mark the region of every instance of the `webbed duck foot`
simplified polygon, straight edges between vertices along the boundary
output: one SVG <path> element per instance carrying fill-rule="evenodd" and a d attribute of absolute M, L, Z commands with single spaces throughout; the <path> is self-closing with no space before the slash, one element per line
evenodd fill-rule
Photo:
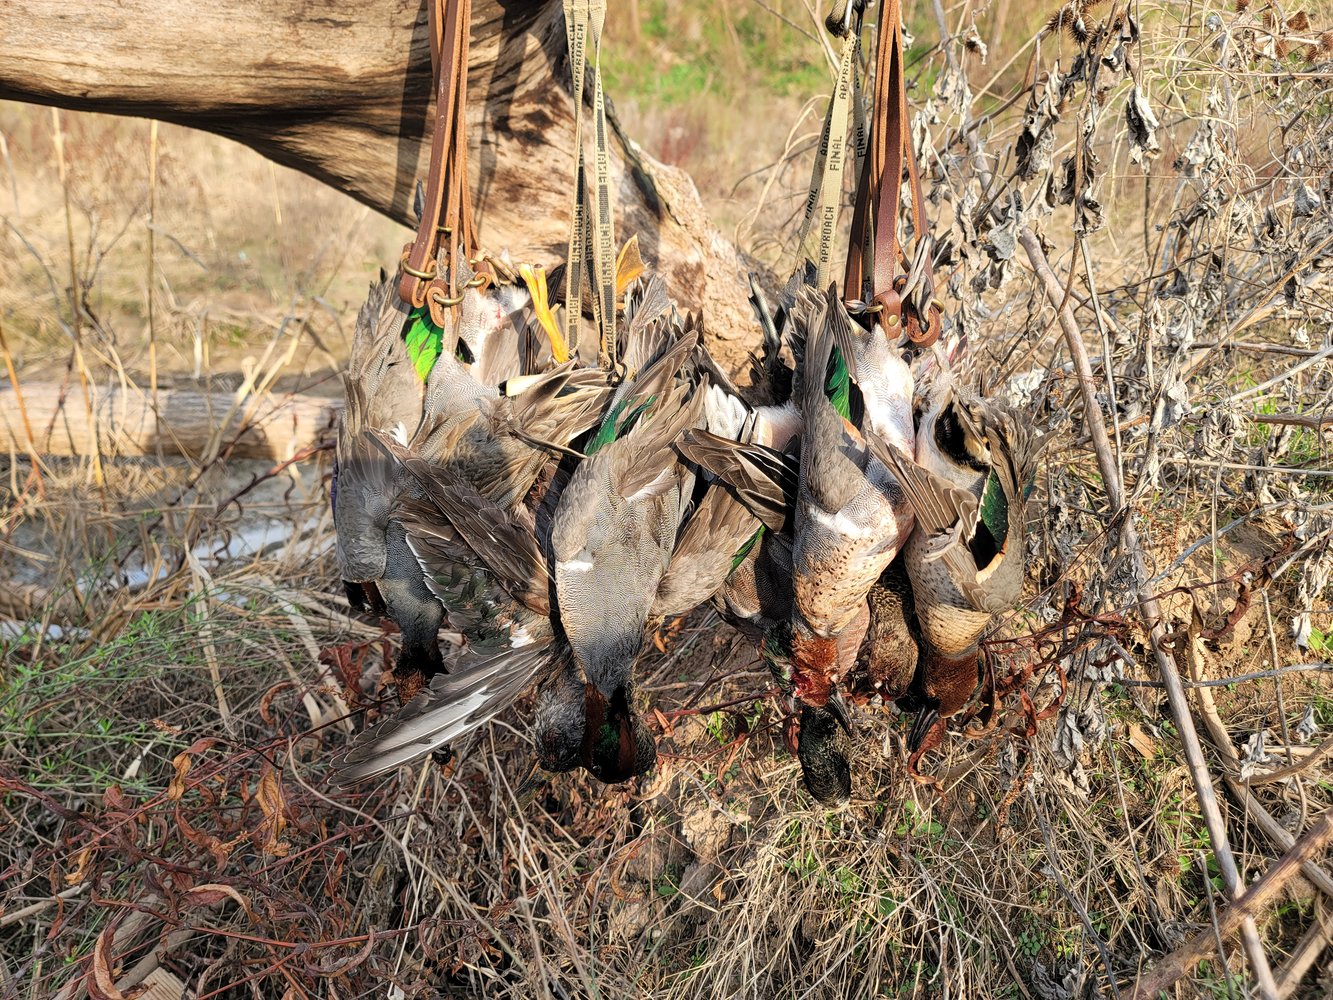
<path fill-rule="evenodd" d="M 433 763 L 442 768 L 446 768 L 454 761 L 454 752 L 448 745 L 437 749 L 432 752 L 431 757 Z"/>
<path fill-rule="evenodd" d="M 798 716 L 794 712 L 786 714 L 782 722 L 782 737 L 784 745 L 792 756 L 796 757 L 799 751 L 800 731 L 800 721 Z"/>
<path fill-rule="evenodd" d="M 908 736 L 907 746 L 915 755 L 920 752 L 925 740 L 931 735 L 941 721 L 938 709 L 938 702 L 927 701 L 919 708 L 918 713 Z M 937 745 L 940 741 L 938 737 L 933 745 Z"/>

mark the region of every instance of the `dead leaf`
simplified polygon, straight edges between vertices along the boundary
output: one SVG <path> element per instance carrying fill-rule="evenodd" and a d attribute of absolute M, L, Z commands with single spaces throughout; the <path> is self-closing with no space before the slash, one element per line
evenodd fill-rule
<path fill-rule="evenodd" d="M 92 847 L 86 847 L 78 853 L 75 870 L 65 876 L 64 882 L 68 885 L 82 884 L 87 879 L 86 870 L 93 852 Z"/>
<path fill-rule="evenodd" d="M 147 991 L 144 995 L 143 1000 L 181 1000 L 186 994 L 186 986 L 181 980 L 166 970 L 159 967 L 151 972 L 144 980 L 143 985 Z"/>
<path fill-rule="evenodd" d="M 177 826 L 183 837 L 192 843 L 205 848 L 211 853 L 218 867 L 223 866 L 234 848 L 244 836 L 243 834 L 229 842 L 223 842 L 215 836 L 205 831 L 195 829 L 184 817 L 178 806 L 174 813 Z"/>
<path fill-rule="evenodd" d="M 265 852 L 274 856 L 285 856 L 290 850 L 290 844 L 279 839 L 286 825 L 286 804 L 279 777 L 271 767 L 266 767 L 260 779 L 256 793 L 256 797 L 267 822 L 268 829 L 266 838 L 262 848 Z"/>
<path fill-rule="evenodd" d="M 214 745 L 217 739 L 208 737 L 197 740 L 182 752 L 174 757 L 172 761 L 174 775 L 169 784 L 166 795 L 168 801 L 179 801 L 185 792 L 185 779 L 192 767 L 194 755 L 205 751 Z"/>
<path fill-rule="evenodd" d="M 1136 723 L 1131 723 L 1128 728 L 1128 739 L 1131 745 L 1146 760 L 1152 760 L 1156 755 L 1157 743 L 1146 731 L 1143 727 Z"/>
<path fill-rule="evenodd" d="M 231 885 L 219 883 L 208 883 L 195 886 L 186 894 L 200 905 L 209 906 L 217 905 L 224 898 L 229 898 L 236 902 L 253 921 L 254 912 L 247 898 Z"/>
<path fill-rule="evenodd" d="M 655 706 L 651 709 L 655 717 L 664 736 L 670 736 L 674 734 L 674 724 Z"/>
<path fill-rule="evenodd" d="M 681 633 L 684 623 L 684 617 L 675 617 L 662 623 L 653 635 L 654 646 L 662 653 L 667 653 L 671 644 Z"/>
<path fill-rule="evenodd" d="M 182 752 L 174 757 L 172 761 L 174 772 L 167 789 L 166 795 L 167 801 L 178 801 L 183 797 L 185 789 L 184 781 L 192 766 L 192 758 L 188 752 Z"/>
<path fill-rule="evenodd" d="M 88 984 L 88 992 L 92 1000 L 131 1000 L 145 992 L 145 987 L 138 987 L 127 994 L 118 989 L 115 983 L 115 974 L 112 964 L 113 958 L 111 951 L 114 942 L 115 926 L 111 925 L 103 929 L 96 939 L 93 956 L 91 980 Z"/>

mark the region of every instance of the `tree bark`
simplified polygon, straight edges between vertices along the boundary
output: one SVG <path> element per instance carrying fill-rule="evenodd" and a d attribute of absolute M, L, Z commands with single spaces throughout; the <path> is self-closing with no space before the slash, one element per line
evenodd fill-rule
<path fill-rule="evenodd" d="M 73 6 L 28 0 L 5 0 L 0 37 L 0 98 L 171 121 L 233 138 L 278 162 L 318 178 L 392 218 L 410 224 L 416 180 L 426 175 L 431 123 L 431 80 L 426 10 L 423 0 L 360 0 L 356 4 L 309 0 L 244 0 L 231 4 L 196 4 L 181 0 L 93 0 Z M 554 263 L 565 254 L 573 173 L 573 122 L 562 10 L 559 0 L 474 0 L 469 78 L 469 122 L 474 191 L 483 248 L 539 263 Z M 617 129 L 610 162 L 617 198 L 618 240 L 637 232 L 645 259 L 665 277 L 681 309 L 703 312 L 721 363 L 739 369 L 753 325 L 746 299 L 745 262 L 709 221 L 688 174 L 652 161 Z"/>

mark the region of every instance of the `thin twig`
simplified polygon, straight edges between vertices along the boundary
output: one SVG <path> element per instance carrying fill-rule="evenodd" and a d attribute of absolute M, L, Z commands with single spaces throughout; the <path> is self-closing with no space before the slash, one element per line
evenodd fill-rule
<path fill-rule="evenodd" d="M 1055 305 L 1067 348 L 1074 362 L 1084 400 L 1085 419 L 1114 515 L 1120 519 L 1122 548 L 1128 553 L 1140 614 L 1145 624 L 1198 799 L 1201 812 L 1219 869 L 1234 899 L 1242 886 L 1215 788 L 1204 757 L 1177 666 L 1165 643 L 1166 633 L 1158 600 L 1146 583 L 1148 576 L 1132 511 L 1125 510 L 1118 468 L 1096 397 L 1096 384 L 1081 336 L 1069 306 L 1064 301 L 1064 289 L 1052 271 L 1038 239 L 1027 226 L 1019 229 L 1018 237 L 1050 300 Z M 1242 926 L 1243 941 L 1264 1000 L 1275 1000 L 1276 990 L 1254 920 L 1246 918 Z"/>
<path fill-rule="evenodd" d="M 1333 839 L 1333 809 L 1322 814 L 1287 853 L 1270 870 L 1243 893 L 1219 916 L 1218 929 L 1224 938 L 1233 934 L 1275 900 L 1285 884 L 1301 871 L 1301 867 Z M 1213 949 L 1213 931 L 1209 928 L 1163 959 L 1137 985 L 1133 1000 L 1154 1000 L 1208 956 Z"/>
<path fill-rule="evenodd" d="M 1240 763 L 1210 691 L 1205 685 L 1199 685 L 1195 693 L 1202 719 L 1209 737 L 1222 760 L 1226 787 L 1245 812 L 1246 816 L 1275 844 L 1284 850 L 1290 850 L 1296 839 L 1258 800 L 1246 785 L 1239 780 Z M 1333 901 L 1333 879 L 1316 862 L 1310 861 L 1303 866 L 1303 875 L 1327 898 Z M 1183 650 L 1192 679 L 1199 680 L 1199 666 L 1196 650 L 1197 637 L 1193 626 L 1183 634 Z"/>
<path fill-rule="evenodd" d="M 57 894 L 0 916 L 0 929 L 10 926 L 45 910 L 63 900 L 69 899 L 81 893 L 88 887 L 89 883 L 85 882 L 64 890 Z"/>
<path fill-rule="evenodd" d="M 1038 823 L 1050 867 L 1053 874 L 1062 893 L 1074 909 L 1082 924 L 1085 932 L 1096 948 L 1106 972 L 1107 982 L 1112 995 L 1119 1000 L 1120 994 L 1112 961 L 1104 943 L 1096 931 L 1086 910 L 1081 903 L 1068 888 L 1061 873 L 1059 862 L 1053 847 L 1051 830 L 1037 802 L 1030 785 L 1027 790 L 1028 796 Z"/>
<path fill-rule="evenodd" d="M 1333 663 L 1318 662 L 1286 665 L 1278 668 L 1219 678 L 1182 680 L 1182 685 L 1188 689 L 1226 687 L 1238 683 L 1275 678 L 1288 673 L 1296 672 L 1315 671 L 1324 672 L 1333 671 Z M 1114 682 L 1123 686 L 1130 687 L 1163 688 L 1165 684 L 1160 681 L 1137 679 L 1123 679 Z"/>
<path fill-rule="evenodd" d="M 1333 939 L 1323 922 L 1323 915 L 1317 910 L 1312 923 L 1286 962 L 1278 970 L 1275 975 L 1278 987 L 1279 995 L 1283 1000 L 1293 995 L 1300 986 L 1301 982 Z"/>

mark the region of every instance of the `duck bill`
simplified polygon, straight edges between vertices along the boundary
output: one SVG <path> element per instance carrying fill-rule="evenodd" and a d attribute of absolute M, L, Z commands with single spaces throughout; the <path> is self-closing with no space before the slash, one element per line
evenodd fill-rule
<path fill-rule="evenodd" d="M 829 694 L 826 707 L 834 717 L 848 736 L 852 735 L 850 708 L 841 691 L 834 688 Z"/>
<path fill-rule="evenodd" d="M 941 717 L 937 706 L 927 705 L 920 710 L 908 735 L 908 751 L 915 752 L 921 748 L 927 736 L 939 721 Z"/>

